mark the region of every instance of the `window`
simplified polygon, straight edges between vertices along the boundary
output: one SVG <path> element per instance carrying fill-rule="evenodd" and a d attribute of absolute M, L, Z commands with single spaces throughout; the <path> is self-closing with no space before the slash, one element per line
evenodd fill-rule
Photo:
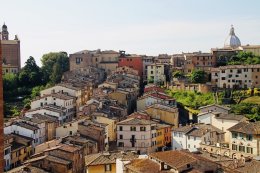
<path fill-rule="evenodd" d="M 111 164 L 106 164 L 105 167 L 105 171 L 111 171 Z"/>
<path fill-rule="evenodd" d="M 246 137 L 247 140 L 252 141 L 253 137 L 251 134 L 247 134 Z"/>
<path fill-rule="evenodd" d="M 80 64 L 81 62 L 81 58 L 77 57 L 76 58 L 76 64 Z"/>
<path fill-rule="evenodd" d="M 119 131 L 123 131 L 123 127 L 121 126 L 119 126 Z"/>
<path fill-rule="evenodd" d="M 245 152 L 245 146 L 239 146 L 239 151 L 244 152 Z"/>
<path fill-rule="evenodd" d="M 220 78 L 223 80 L 225 80 L 225 77 Z"/>
<path fill-rule="evenodd" d="M 247 147 L 247 153 L 253 154 L 253 148 L 249 147 Z"/>
<path fill-rule="evenodd" d="M 174 132 L 174 136 L 177 137 L 177 132 Z"/>
<path fill-rule="evenodd" d="M 238 136 L 238 134 L 236 133 L 232 133 L 232 138 L 237 138 Z"/>
<path fill-rule="evenodd" d="M 136 127 L 132 126 L 130 127 L 130 131 L 136 131 Z"/>
<path fill-rule="evenodd" d="M 144 140 L 145 139 L 145 135 L 141 135 L 141 139 Z"/>
<path fill-rule="evenodd" d="M 6 155 L 10 153 L 10 149 L 9 148 L 4 151 L 4 155 Z"/>
<path fill-rule="evenodd" d="M 194 137 L 194 141 L 196 141 L 196 137 Z M 194 148 L 196 148 L 195 146 Z"/>
<path fill-rule="evenodd" d="M 146 131 L 146 127 L 140 127 L 140 131 Z"/>
<path fill-rule="evenodd" d="M 239 133 L 239 138 L 242 139 L 244 138 L 244 134 L 243 133 Z"/>
<path fill-rule="evenodd" d="M 188 148 L 190 148 L 190 144 L 188 144 Z"/>
<path fill-rule="evenodd" d="M 120 147 L 124 147 L 124 142 L 119 142 L 118 145 Z"/>
<path fill-rule="evenodd" d="M 123 135 L 121 135 L 120 134 L 119 139 L 123 139 Z"/>
<path fill-rule="evenodd" d="M 238 151 L 237 150 L 237 145 L 233 144 L 232 145 L 232 150 Z"/>

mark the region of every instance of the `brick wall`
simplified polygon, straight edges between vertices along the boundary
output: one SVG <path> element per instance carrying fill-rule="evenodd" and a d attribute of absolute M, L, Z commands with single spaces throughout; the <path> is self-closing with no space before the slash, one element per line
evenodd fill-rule
<path fill-rule="evenodd" d="M 3 171 L 4 169 L 4 142 L 3 125 L 3 116 L 4 118 L 3 111 L 3 91 L 2 74 L 2 49 L 1 38 L 0 40 L 0 73 L 1 71 L 0 76 L 0 171 Z"/>

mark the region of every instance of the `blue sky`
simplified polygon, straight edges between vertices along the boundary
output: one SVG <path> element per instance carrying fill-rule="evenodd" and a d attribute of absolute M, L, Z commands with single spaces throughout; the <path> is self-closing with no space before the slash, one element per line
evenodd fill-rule
<path fill-rule="evenodd" d="M 21 41 L 21 47 L 22 65 L 29 56 L 33 56 L 40 66 L 40 59 L 44 53 L 55 51 L 64 51 L 71 53 L 85 49 L 91 50 L 100 48 L 101 49 L 125 50 L 129 53 L 156 55 L 160 53 L 166 53 L 170 54 L 183 52 L 202 51 L 209 52 L 212 47 L 222 47 L 225 39 L 229 33 L 230 25 L 233 24 L 237 35 L 243 44 L 260 44 L 260 0 L 254 0 L 249 1 L 241 0 L 133 0 L 26 0 L 0 0 L 1 7 L 0 12 L 0 25 L 4 22 L 7 24 L 12 40 L 17 33 Z"/>

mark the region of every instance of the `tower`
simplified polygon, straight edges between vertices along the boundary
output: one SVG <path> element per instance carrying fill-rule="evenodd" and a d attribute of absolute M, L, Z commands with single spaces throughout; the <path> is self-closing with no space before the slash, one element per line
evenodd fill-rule
<path fill-rule="evenodd" d="M 0 76 L 0 171 L 1 173 L 4 169 L 4 138 L 3 127 L 4 129 L 3 124 L 4 120 L 3 109 L 3 90 L 2 73 L 2 49 L 1 36 L 0 39 L 0 73 L 1 71 Z"/>
<path fill-rule="evenodd" d="M 2 27 L 2 31 L 1 36 L 2 34 L 2 40 L 9 40 L 9 34 L 7 26 L 6 26 L 4 22 L 4 25 Z"/>

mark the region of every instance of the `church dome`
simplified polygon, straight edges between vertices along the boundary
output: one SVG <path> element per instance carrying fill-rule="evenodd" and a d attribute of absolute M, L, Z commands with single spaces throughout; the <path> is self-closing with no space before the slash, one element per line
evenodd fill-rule
<path fill-rule="evenodd" d="M 234 49 L 239 47 L 240 45 L 241 47 L 241 43 L 239 38 L 235 35 L 234 28 L 235 27 L 231 26 L 230 32 L 228 36 L 225 41 L 224 46 L 225 47 L 229 48 L 233 48 Z"/>

